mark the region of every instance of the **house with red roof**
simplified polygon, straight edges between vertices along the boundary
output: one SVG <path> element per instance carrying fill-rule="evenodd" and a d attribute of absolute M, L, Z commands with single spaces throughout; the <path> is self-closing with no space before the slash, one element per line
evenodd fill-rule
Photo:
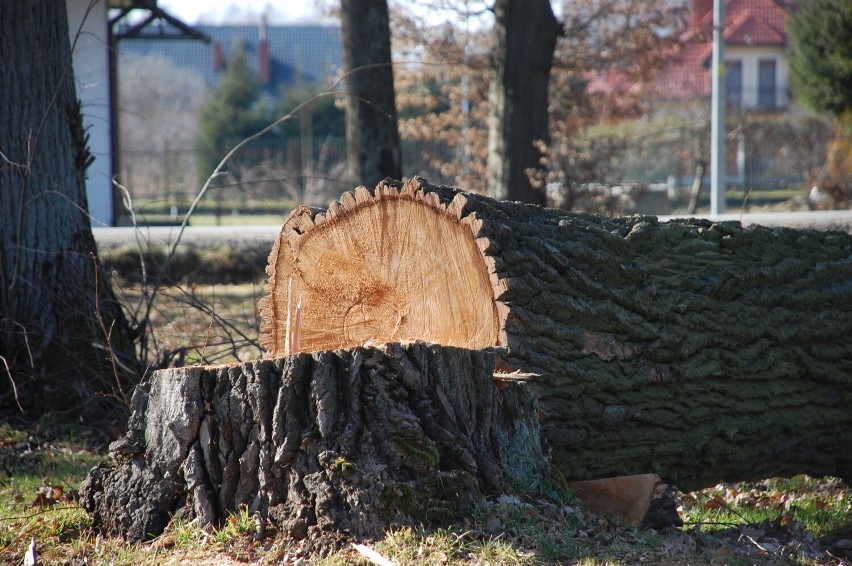
<path fill-rule="evenodd" d="M 785 53 L 787 41 L 785 22 L 794 5 L 790 0 L 724 0 L 725 22 L 724 26 L 726 94 L 729 108 L 769 111 L 785 109 L 790 102 L 789 68 Z M 713 18 L 713 0 L 693 0 L 691 25 L 682 37 L 681 45 L 672 53 L 670 66 L 663 70 L 656 81 L 657 96 L 664 99 L 681 100 L 709 97 L 711 93 L 711 74 Z"/>

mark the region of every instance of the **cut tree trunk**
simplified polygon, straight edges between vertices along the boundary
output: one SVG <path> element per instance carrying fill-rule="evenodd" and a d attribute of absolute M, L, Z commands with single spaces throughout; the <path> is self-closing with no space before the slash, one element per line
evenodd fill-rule
<path fill-rule="evenodd" d="M 458 513 L 470 510 L 485 495 L 538 489 L 549 463 L 541 439 L 537 401 L 526 385 L 508 381 L 499 389 L 494 382 L 495 353 L 421 344 L 299 355 L 234 365 L 184 368 L 157 371 L 136 389 L 128 434 L 110 447 L 118 464 L 94 468 L 81 489 L 81 502 L 101 528 L 135 541 L 159 535 L 176 512 L 215 524 L 245 508 L 264 526 L 267 520 L 289 536 L 322 548 L 344 537 L 380 537 L 388 525 L 451 525 Z"/>
<path fill-rule="evenodd" d="M 544 432 L 553 449 L 553 463 L 566 478 L 579 480 L 655 472 L 681 489 L 800 473 L 852 478 L 852 260 L 852 238 L 846 233 L 743 227 L 739 223 L 684 219 L 661 224 L 655 217 L 606 218 L 504 202 L 414 180 L 403 184 L 381 183 L 375 190 L 359 188 L 325 210 L 302 207 L 290 214 L 270 255 L 268 295 L 261 303 L 263 343 L 270 357 L 408 340 L 471 348 L 500 347 L 502 370 L 522 372 L 537 395 L 544 415 Z"/>

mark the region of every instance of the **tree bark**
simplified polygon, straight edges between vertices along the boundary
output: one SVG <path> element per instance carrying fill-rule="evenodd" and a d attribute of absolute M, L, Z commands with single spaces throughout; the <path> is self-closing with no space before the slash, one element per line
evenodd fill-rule
<path fill-rule="evenodd" d="M 234 365 L 159 370 L 137 387 L 127 436 L 110 446 L 118 464 L 94 468 L 81 489 L 81 502 L 99 526 L 132 540 L 147 539 L 162 532 L 173 513 L 188 515 L 216 525 L 243 507 L 292 537 L 320 547 L 335 543 L 341 535 L 359 538 L 381 537 L 388 525 L 451 524 L 458 513 L 470 510 L 485 495 L 538 488 L 548 463 L 540 434 L 537 401 L 525 385 L 508 381 L 499 390 L 493 381 L 495 354 L 490 350 L 474 351 L 412 343 L 296 356 Z"/>
<path fill-rule="evenodd" d="M 562 32 L 562 27 L 553 14 L 549 0 L 518 2 L 510 0 L 497 0 L 494 7 L 496 21 L 495 30 L 494 71 L 489 90 L 489 137 L 487 186 L 489 195 L 500 200 L 513 200 L 542 205 L 546 203 L 546 167 L 542 161 L 544 148 L 550 141 L 548 126 L 548 88 L 553 55 L 557 39 Z"/>
<path fill-rule="evenodd" d="M 35 2 L 12 0 L 0 2 L 0 100 L 0 210 L 4 211 L 0 223 L 0 330 L 0 355 L 5 366 L 0 369 L 0 407 L 35 412 L 63 410 L 103 417 L 103 393 L 111 394 L 127 385 L 123 371 L 109 361 L 110 354 L 123 353 L 132 361 L 132 349 L 123 315 L 101 270 L 86 208 L 85 171 L 91 160 L 74 84 L 65 0 Z"/>
<path fill-rule="evenodd" d="M 261 303 L 263 342 L 269 356 L 417 339 L 468 348 L 501 347 L 501 368 L 524 373 L 545 414 L 544 431 L 553 449 L 553 463 L 566 478 L 578 480 L 654 472 L 681 489 L 800 473 L 852 478 L 852 410 L 852 236 L 843 233 L 742 226 L 736 222 L 683 220 L 661 223 L 654 217 L 605 218 L 501 201 L 414 181 L 349 192 L 327 210 L 299 208 L 287 220 L 270 256 L 268 295 Z"/>
<path fill-rule="evenodd" d="M 390 31 L 387 4 L 386 0 L 343 0 L 341 14 L 344 69 L 346 76 L 346 123 L 347 165 L 350 177 L 357 183 L 365 183 L 372 185 L 387 177 L 402 178 L 401 154 L 398 127 L 390 43 Z"/>

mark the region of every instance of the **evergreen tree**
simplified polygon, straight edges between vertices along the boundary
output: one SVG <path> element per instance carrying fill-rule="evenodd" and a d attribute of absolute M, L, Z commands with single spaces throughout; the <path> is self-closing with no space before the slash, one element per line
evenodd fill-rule
<path fill-rule="evenodd" d="M 284 91 L 277 106 L 276 115 L 280 117 L 290 113 L 301 106 L 300 112 L 297 119 L 285 121 L 280 125 L 280 132 L 284 137 L 299 136 L 304 129 L 303 120 L 311 119 L 312 136 L 320 142 L 329 137 L 345 138 L 345 111 L 337 106 L 335 97 L 331 95 L 324 95 L 316 96 L 316 93 L 323 89 L 318 86 L 304 84 L 295 86 Z"/>
<path fill-rule="evenodd" d="M 807 108 L 815 112 L 829 112 L 839 117 L 852 110 L 852 3 L 847 0 L 806 0 L 801 3 L 800 10 L 791 16 L 787 25 L 791 82 L 797 97 Z"/>
<path fill-rule="evenodd" d="M 852 118 L 852 3 L 848 0 L 803 0 L 799 11 L 788 20 L 789 58 L 791 81 L 795 94 L 805 107 L 816 113 L 825 112 L 833 114 L 837 120 L 835 138 L 828 147 L 824 172 L 817 181 L 822 190 L 828 193 L 835 207 L 846 208 L 852 200 Z"/>
<path fill-rule="evenodd" d="M 210 176 L 223 157 L 238 143 L 257 132 L 265 126 L 267 121 L 259 107 L 260 93 L 260 84 L 249 66 L 245 52 L 239 44 L 227 62 L 225 71 L 208 100 L 199 110 L 199 131 L 196 147 L 198 151 L 197 167 L 201 185 Z M 241 158 L 237 154 L 231 163 L 231 170 L 235 169 Z"/>

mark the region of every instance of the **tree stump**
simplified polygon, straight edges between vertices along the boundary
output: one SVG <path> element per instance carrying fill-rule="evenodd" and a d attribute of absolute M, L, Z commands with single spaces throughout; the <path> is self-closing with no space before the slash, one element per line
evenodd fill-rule
<path fill-rule="evenodd" d="M 414 339 L 467 348 L 500 348 L 500 368 L 525 374 L 540 403 L 554 464 L 567 478 L 580 480 L 654 472 L 684 490 L 718 483 L 804 473 L 852 478 L 852 258 L 852 238 L 847 234 L 683 220 L 661 223 L 649 216 L 606 218 L 496 200 L 415 180 L 404 183 L 384 182 L 374 189 L 358 188 L 325 210 L 303 207 L 294 211 L 284 225 L 269 257 L 267 296 L 261 303 L 263 342 L 269 357 Z"/>
<path fill-rule="evenodd" d="M 377 348 L 357 348 L 221 366 L 179 368 L 157 371 L 136 389 L 127 436 L 110 446 L 118 464 L 93 468 L 81 490 L 81 502 L 99 526 L 133 541 L 160 535 L 174 513 L 187 513 L 215 525 L 243 506 L 295 539 L 310 538 L 311 544 L 332 544 L 337 536 L 368 538 L 381 536 L 388 525 L 449 524 L 488 494 L 537 489 L 549 463 L 541 438 L 537 400 L 525 385 L 507 380 L 499 389 L 494 382 L 495 352 L 420 344 L 394 345 Z"/>

